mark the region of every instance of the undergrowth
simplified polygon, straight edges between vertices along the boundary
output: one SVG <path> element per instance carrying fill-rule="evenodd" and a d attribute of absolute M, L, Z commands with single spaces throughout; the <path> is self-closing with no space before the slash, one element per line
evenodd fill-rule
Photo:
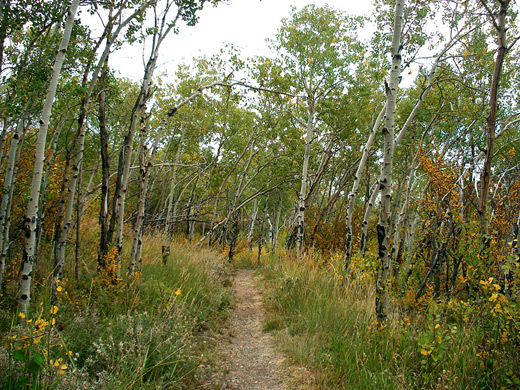
<path fill-rule="evenodd" d="M 341 256 L 325 259 L 316 255 L 304 262 L 298 261 L 286 253 L 270 253 L 262 257 L 261 271 L 264 275 L 266 315 L 265 330 L 273 332 L 280 348 L 297 364 L 312 368 L 316 376 L 318 389 L 470 389 L 519 388 L 518 374 L 519 348 L 502 333 L 495 334 L 489 328 L 488 308 L 484 302 L 478 305 L 455 299 L 447 301 L 433 300 L 418 307 L 411 307 L 394 297 L 391 304 L 392 313 L 385 331 L 378 330 L 374 325 L 374 283 L 371 272 L 357 269 L 357 275 L 348 283 L 343 282 Z M 245 253 L 238 262 L 255 265 L 257 255 Z M 499 342 L 492 337 L 503 338 Z"/>
<path fill-rule="evenodd" d="M 197 250 L 181 243 L 171 243 L 171 253 L 167 266 L 162 265 L 161 246 L 167 241 L 159 236 L 149 236 L 144 240 L 142 269 L 137 277 L 113 283 L 108 273 L 97 273 L 95 269 L 95 249 L 91 254 L 83 253 L 81 278 L 77 281 L 73 278 L 72 264 L 60 282 L 58 303 L 51 306 L 49 278 L 40 275 L 34 295 L 38 299 L 32 302 L 27 328 L 17 324 L 15 287 L 6 286 L 5 294 L 1 301 L 0 334 L 2 338 L 2 348 L 0 352 L 0 388 L 11 389 L 90 389 L 94 388 L 107 389 L 190 389 L 198 386 L 210 372 L 216 342 L 212 336 L 228 318 L 230 292 L 223 286 L 228 284 L 229 268 L 211 251 Z M 84 252 L 90 249 L 86 239 Z M 39 268 L 45 270 L 45 263 Z"/>

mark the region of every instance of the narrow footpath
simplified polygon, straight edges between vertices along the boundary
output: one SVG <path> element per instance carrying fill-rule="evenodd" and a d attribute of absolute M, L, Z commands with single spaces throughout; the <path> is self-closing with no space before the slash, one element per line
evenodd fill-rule
<path fill-rule="evenodd" d="M 262 299 L 255 282 L 253 275 L 254 270 L 238 270 L 235 277 L 236 305 L 232 313 L 230 326 L 231 338 L 231 345 L 229 351 L 229 375 L 228 384 L 230 389 L 245 389 L 280 390 L 287 388 L 282 385 L 281 373 L 283 358 L 277 354 L 273 348 L 273 341 L 270 334 L 263 332 L 262 326 L 264 318 L 264 310 L 262 304 Z"/>

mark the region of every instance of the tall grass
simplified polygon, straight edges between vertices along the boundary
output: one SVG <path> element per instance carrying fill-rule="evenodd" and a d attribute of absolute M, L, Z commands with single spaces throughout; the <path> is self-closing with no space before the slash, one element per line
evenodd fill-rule
<path fill-rule="evenodd" d="M 482 344 L 487 333 L 481 327 L 476 310 L 463 305 L 453 308 L 454 303 L 432 302 L 427 306 L 411 308 L 395 300 L 391 303 L 392 313 L 386 332 L 374 328 L 374 281 L 369 272 L 359 274 L 354 280 L 347 284 L 342 281 L 340 256 L 327 262 L 317 257 L 300 263 L 285 255 L 272 253 L 263 257 L 262 272 L 265 276 L 266 330 L 274 333 L 279 346 L 296 363 L 313 369 L 317 380 L 317 387 L 323 389 L 463 389 L 486 388 L 518 388 L 513 380 L 518 372 L 518 351 L 502 349 L 495 354 L 497 359 L 507 359 L 500 362 L 492 375 L 483 369 Z M 254 264 L 252 253 L 250 262 Z"/>
<path fill-rule="evenodd" d="M 2 347 L 0 354 L 0 388 L 15 389 L 30 385 L 34 388 L 87 389 L 97 388 L 108 389 L 190 389 L 199 386 L 205 379 L 215 352 L 212 335 L 219 330 L 227 319 L 229 306 L 229 290 L 223 285 L 228 285 L 229 268 L 211 251 L 196 250 L 182 243 L 171 243 L 171 253 L 168 265 L 162 266 L 161 247 L 168 241 L 160 236 L 149 236 L 144 239 L 142 271 L 137 277 L 113 284 L 107 276 L 95 270 L 95 246 L 89 244 L 96 238 L 87 231 L 82 256 L 82 279 L 76 281 L 71 277 L 73 265 L 69 265 L 61 286 L 57 307 L 50 307 L 48 278 L 40 277 L 37 281 L 32 304 L 32 314 L 27 329 L 17 325 L 15 295 L 2 300 Z M 41 269 L 46 269 L 49 265 L 41 264 Z"/>

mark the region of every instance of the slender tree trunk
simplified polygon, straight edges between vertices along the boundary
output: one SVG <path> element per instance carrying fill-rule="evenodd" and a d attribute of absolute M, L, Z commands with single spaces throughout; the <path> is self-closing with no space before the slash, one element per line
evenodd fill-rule
<path fill-rule="evenodd" d="M 146 67 L 139 95 L 132 110 L 130 123 L 120 155 L 118 171 L 118 181 L 116 185 L 115 204 L 113 218 L 116 222 L 115 228 L 117 256 L 116 260 L 117 266 L 116 279 L 120 279 L 120 269 L 122 261 L 123 233 L 126 194 L 130 176 L 130 167 L 133 145 L 133 140 L 138 121 L 150 96 L 150 90 L 153 73 L 157 59 L 156 53 L 152 53 Z"/>
<path fill-rule="evenodd" d="M 251 222 L 247 240 L 249 245 L 250 251 L 252 251 L 253 245 L 253 240 L 254 228 L 257 216 L 258 210 L 258 204 L 257 200 L 255 200 L 253 208 L 253 214 L 251 218 Z"/>
<path fill-rule="evenodd" d="M 394 230 L 394 244 L 392 250 L 394 261 L 394 274 L 397 279 L 399 272 L 401 265 L 401 261 L 403 256 L 409 217 L 409 209 L 412 191 L 415 183 L 416 162 L 417 154 L 416 154 L 413 159 L 408 180 L 406 196 L 400 213 L 399 218 Z"/>
<path fill-rule="evenodd" d="M 398 84 L 401 71 L 401 35 L 403 18 L 404 0 L 396 0 L 395 15 L 391 50 L 392 56 L 392 61 L 390 73 L 389 82 L 386 86 L 387 101 L 386 106 L 385 122 L 383 130 L 384 142 L 384 151 L 382 173 L 381 179 L 379 184 L 381 195 L 381 205 L 379 219 L 377 226 L 378 250 L 378 255 L 380 263 L 376 276 L 376 318 L 378 326 L 382 328 L 385 326 L 388 313 L 388 289 L 390 265 L 389 246 L 389 235 L 390 231 L 392 175 L 394 147 L 394 119 Z"/>
<path fill-rule="evenodd" d="M 7 117 L 4 117 L 3 120 L 2 128 L 2 132 L 0 134 L 0 161 L 2 161 L 4 157 L 5 140 L 6 140 L 7 131 L 10 126 L 9 122 Z"/>
<path fill-rule="evenodd" d="M 168 198 L 168 203 L 166 221 L 167 231 L 171 237 L 173 233 L 174 222 L 173 224 L 174 216 L 173 210 L 174 198 L 174 191 L 177 184 L 176 179 L 178 166 L 174 165 L 170 182 L 170 192 Z M 186 132 L 187 126 L 181 126 L 181 132 L 175 158 L 175 164 L 179 164 L 181 155 L 182 155 L 184 137 Z"/>
<path fill-rule="evenodd" d="M 53 278 L 53 291 L 52 296 L 56 297 L 57 282 L 61 277 L 65 258 L 67 241 L 72 231 L 72 218 L 75 202 L 76 189 L 79 181 L 80 167 L 83 161 L 83 157 L 84 145 L 87 127 L 86 125 L 88 114 L 88 109 L 92 95 L 97 85 L 98 79 L 102 68 L 106 66 L 106 62 L 112 46 L 118 36 L 124 27 L 144 11 L 144 7 L 149 2 L 145 2 L 131 15 L 119 24 L 116 30 L 112 33 L 113 24 L 119 17 L 124 7 L 121 7 L 115 15 L 110 17 L 103 34 L 103 38 L 108 37 L 104 50 L 92 74 L 91 79 L 86 93 L 83 99 L 78 118 L 78 127 L 77 136 L 73 145 L 71 153 L 77 143 L 77 151 L 75 160 L 72 169 L 72 176 L 70 179 L 68 195 L 62 222 L 61 218 L 57 218 L 55 236 L 55 254 Z M 68 180 L 68 173 L 66 169 L 63 182 L 65 188 Z M 84 77 L 84 86 L 88 77 L 89 67 L 87 67 Z M 102 42 L 100 39 L 97 49 Z"/>
<path fill-rule="evenodd" d="M 258 240 L 258 249 L 257 264 L 259 265 L 261 262 L 262 245 L 264 240 L 264 225 L 266 212 L 267 208 L 268 199 L 267 197 L 264 207 L 264 214 L 262 218 Z"/>
<path fill-rule="evenodd" d="M 139 168 L 139 192 L 138 205 L 136 219 L 134 226 L 134 235 L 128 271 L 129 277 L 134 277 L 136 262 L 140 262 L 139 249 L 141 245 L 142 235 L 142 230 L 144 219 L 146 192 L 149 174 L 149 167 L 146 166 L 146 156 L 147 152 L 146 141 L 146 119 L 141 117 L 140 132 Z"/>
<path fill-rule="evenodd" d="M 480 195 L 478 212 L 480 221 L 480 231 L 483 237 L 487 237 L 489 233 L 489 225 L 487 213 L 489 194 L 489 188 L 492 160 L 494 156 L 494 151 L 496 136 L 496 126 L 498 107 L 498 90 L 503 66 L 506 55 L 510 48 L 507 46 L 506 37 L 506 16 L 510 0 L 499 0 L 500 6 L 498 17 L 498 21 L 494 21 L 494 15 L 490 14 L 498 34 L 498 48 L 493 73 L 489 98 L 489 114 L 487 118 L 487 129 L 485 158 L 482 171 L 480 177 Z M 481 0 L 481 1 L 486 8 L 488 6 Z"/>
<path fill-rule="evenodd" d="M 146 124 L 144 118 L 142 119 L 140 137 L 140 181 L 138 207 L 136 221 L 134 231 L 134 236 L 129 267 L 129 276 L 133 276 L 135 272 L 135 267 L 137 263 L 141 269 L 142 240 L 144 225 L 144 216 L 151 169 L 155 160 L 156 154 L 159 148 L 159 144 L 161 140 L 168 121 L 177 111 L 177 108 L 170 110 L 163 119 L 159 128 L 156 134 L 150 157 L 148 162 L 146 162 Z"/>
<path fill-rule="evenodd" d="M 354 207 L 354 205 L 357 195 L 362 174 L 366 164 L 370 150 L 374 142 L 377 133 L 386 110 L 384 106 L 377 118 L 371 131 L 368 139 L 363 149 L 362 156 L 357 169 L 351 191 L 348 196 L 348 202 L 346 220 L 346 238 L 344 262 L 345 264 L 345 274 L 348 276 L 352 253 L 352 238 L 353 234 L 352 229 L 352 222 Z"/>
<path fill-rule="evenodd" d="M 166 37 L 173 28 L 180 16 L 181 9 L 179 8 L 174 20 L 166 24 L 166 18 L 171 5 L 169 2 L 165 10 L 162 12 L 161 21 L 156 20 L 156 31 L 152 38 L 153 42 L 149 58 L 146 64 L 139 94 L 134 105 L 130 118 L 130 123 L 128 129 L 120 155 L 116 187 L 114 197 L 115 201 L 113 218 L 116 223 L 115 227 L 117 256 L 116 260 L 117 264 L 115 278 L 119 279 L 122 260 L 123 232 L 125 209 L 125 203 L 130 175 L 130 165 L 133 147 L 133 140 L 139 119 L 145 109 L 147 102 L 151 96 L 151 92 L 152 78 L 155 70 L 160 48 Z"/>
<path fill-rule="evenodd" d="M 368 232 L 368 227 L 373 208 L 375 202 L 378 194 L 380 193 L 379 178 L 373 190 L 366 206 L 362 224 L 361 231 L 360 241 L 359 252 L 358 251 L 360 257 L 364 257 L 366 248 L 366 244 Z"/>
<path fill-rule="evenodd" d="M 75 254 L 75 262 L 74 273 L 76 281 L 79 281 L 80 274 L 79 269 L 80 256 L 81 242 L 81 220 L 82 212 L 81 208 L 82 204 L 81 199 L 82 199 L 81 195 L 82 175 L 82 165 L 81 163 L 80 168 L 77 190 L 76 215 L 76 231 Z"/>
<path fill-rule="evenodd" d="M 237 166 L 244 156 L 249 148 L 252 144 L 255 136 L 252 136 L 240 155 L 235 162 L 224 178 L 216 194 L 213 212 L 212 218 L 210 226 L 210 238 L 208 244 L 209 246 L 211 243 L 211 234 L 213 233 L 218 213 L 218 208 L 220 197 L 225 185 L 227 182 L 231 174 L 235 170 Z"/>
<path fill-rule="evenodd" d="M 307 185 L 308 171 L 310 156 L 310 150 L 314 132 L 314 107 L 313 100 L 310 96 L 308 99 L 308 109 L 307 128 L 303 163 L 302 172 L 301 185 L 298 202 L 298 212 L 296 222 L 297 235 L 296 236 L 297 258 L 301 260 L 303 256 L 304 236 L 305 210 L 306 211 L 305 199 L 307 198 Z"/>
<path fill-rule="evenodd" d="M 54 163 L 55 158 L 57 154 L 59 137 L 62 130 L 65 124 L 67 117 L 65 117 L 61 122 L 56 130 L 53 135 L 50 143 L 52 146 L 52 154 L 48 159 L 45 165 L 45 172 L 41 186 L 40 201 L 38 212 L 38 222 L 36 236 L 35 248 L 34 257 L 34 263 L 37 264 L 39 255 L 39 246 L 41 239 L 42 232 L 44 231 L 44 227 L 45 221 L 43 217 L 45 214 L 45 210 L 46 204 L 45 200 L 48 180 Z M 60 200 L 62 197 L 60 194 Z"/>
<path fill-rule="evenodd" d="M 0 203 L 0 229 L 1 239 L 0 243 L 1 247 L 0 256 L 0 292 L 2 284 L 5 268 L 10 236 L 9 235 L 12 199 L 19 158 L 21 151 L 26 126 L 25 125 L 25 120 L 23 117 L 18 121 L 17 129 L 11 140 L 9 154 L 3 186 L 2 195 Z"/>
<path fill-rule="evenodd" d="M 272 249 L 273 242 L 274 238 L 274 226 L 269 213 L 267 213 L 266 218 L 267 222 L 269 226 L 268 241 L 271 248 Z"/>
<path fill-rule="evenodd" d="M 33 258 L 35 247 L 38 208 L 41 184 L 42 174 L 44 164 L 47 133 L 53 103 L 61 70 L 65 57 L 73 26 L 75 15 L 79 4 L 79 0 L 73 0 L 67 13 L 67 17 L 60 46 L 55 60 L 49 85 L 42 112 L 36 145 L 35 160 L 31 185 L 30 196 L 25 223 L 25 243 L 22 258 L 22 264 L 19 305 L 20 311 L 27 318 L 28 307 L 30 302 L 33 264 Z"/>
<path fill-rule="evenodd" d="M 276 251 L 278 239 L 278 235 L 280 227 L 280 221 L 283 203 L 282 202 L 282 195 L 280 192 L 279 198 L 279 202 L 277 211 L 276 216 L 274 228 L 273 243 L 272 241 L 273 250 Z"/>
<path fill-rule="evenodd" d="M 108 252 L 108 223 L 109 211 L 108 209 L 109 195 L 110 160 L 108 150 L 108 143 L 109 135 L 106 126 L 106 105 L 105 82 L 108 71 L 108 67 L 104 67 L 100 82 L 101 91 L 98 96 L 98 111 L 99 129 L 101 156 L 102 175 L 101 184 L 100 213 L 99 212 L 100 235 L 98 258 L 98 268 L 103 270 L 106 266 L 106 256 Z"/>

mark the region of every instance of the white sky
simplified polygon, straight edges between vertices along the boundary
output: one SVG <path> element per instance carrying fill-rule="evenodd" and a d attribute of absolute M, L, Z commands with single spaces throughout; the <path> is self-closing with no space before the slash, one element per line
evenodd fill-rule
<path fill-rule="evenodd" d="M 270 55 L 265 38 L 274 38 L 282 18 L 290 16 L 290 7 L 294 5 L 299 9 L 310 3 L 320 6 L 327 4 L 351 15 L 369 15 L 372 8 L 371 0 L 230 0 L 215 7 L 208 5 L 199 14 L 199 23 L 195 26 L 181 26 L 178 36 L 173 34 L 164 42 L 160 52 L 157 73 L 166 71 L 172 75 L 179 65 L 188 62 L 194 57 L 205 55 L 210 56 L 218 53 L 225 44 L 232 44 L 240 49 L 245 57 L 257 55 Z M 136 80 L 141 79 L 143 70 L 142 46 L 137 43 L 131 47 L 125 47 L 111 56 L 110 61 L 113 67 L 119 70 L 121 75 Z"/>

